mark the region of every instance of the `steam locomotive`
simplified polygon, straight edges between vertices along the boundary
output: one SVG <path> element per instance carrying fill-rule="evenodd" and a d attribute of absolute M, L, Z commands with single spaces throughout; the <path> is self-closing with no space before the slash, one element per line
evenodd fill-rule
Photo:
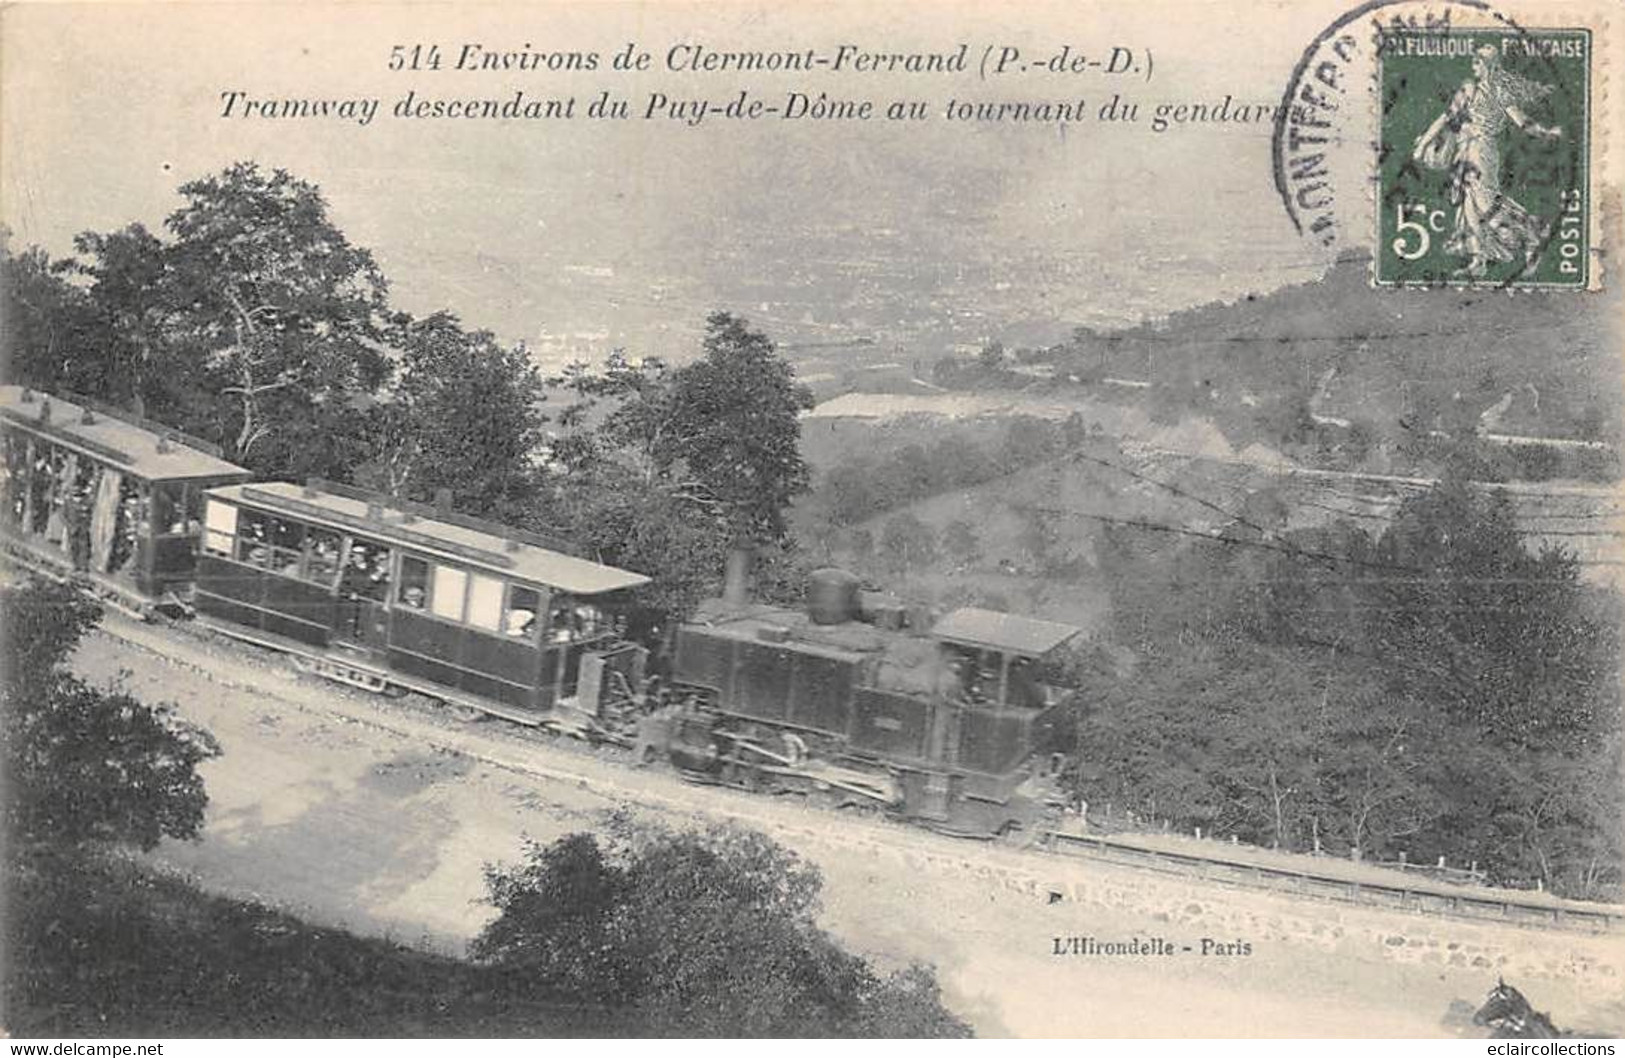
<path fill-rule="evenodd" d="M 453 513 L 448 504 L 420 505 L 318 481 L 257 483 L 205 443 L 112 409 L 0 385 L 0 540 L 15 561 L 75 577 L 116 604 L 143 614 L 182 613 L 220 633 L 281 652 L 302 669 L 373 691 L 416 690 L 461 711 L 633 746 L 641 760 L 665 759 L 692 780 L 803 794 L 835 803 L 872 805 L 949 833 L 988 836 L 1035 826 L 1055 805 L 1058 762 L 1039 753 L 1069 693 L 1045 679 L 1045 660 L 1079 631 L 1066 625 L 967 607 L 926 628 L 903 607 L 836 569 L 812 574 L 806 607 L 795 610 L 749 600 L 745 554 L 730 559 L 726 591 L 677 628 L 668 655 L 656 667 L 631 630 L 644 577 L 575 555 L 568 543 Z"/>

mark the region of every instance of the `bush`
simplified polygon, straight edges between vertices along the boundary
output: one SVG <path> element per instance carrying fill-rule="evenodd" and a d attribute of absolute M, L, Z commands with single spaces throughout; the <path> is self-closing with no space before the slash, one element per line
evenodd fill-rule
<path fill-rule="evenodd" d="M 821 880 L 816 868 L 760 834 L 727 825 L 686 833 L 614 820 L 606 836 L 574 834 L 547 846 L 532 846 L 521 864 L 487 869 L 491 899 L 501 912 L 474 943 L 474 956 L 501 973 L 516 996 L 543 990 L 563 997 L 611 1002 L 664 1033 L 709 1036 L 965 1036 L 969 1028 L 942 1007 L 933 973 L 917 966 L 884 977 L 841 948 L 815 924 Z"/>

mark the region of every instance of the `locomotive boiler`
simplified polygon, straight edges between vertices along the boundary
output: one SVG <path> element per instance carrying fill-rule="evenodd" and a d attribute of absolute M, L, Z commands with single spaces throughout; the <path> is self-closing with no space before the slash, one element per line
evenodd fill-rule
<path fill-rule="evenodd" d="M 638 736 L 645 756 L 663 751 L 689 777 L 746 787 L 806 793 L 837 802 L 877 805 L 942 832 L 984 837 L 1031 829 L 1059 803 L 1055 781 L 1058 764 L 1040 751 L 1070 692 L 1045 680 L 1045 660 L 1080 631 L 1065 624 L 973 608 L 956 609 L 927 629 L 910 628 L 904 610 L 860 591 L 856 577 L 837 569 L 813 573 L 805 608 L 793 609 L 750 601 L 737 592 L 707 602 L 677 632 L 672 670 L 676 704 L 646 719 Z"/>

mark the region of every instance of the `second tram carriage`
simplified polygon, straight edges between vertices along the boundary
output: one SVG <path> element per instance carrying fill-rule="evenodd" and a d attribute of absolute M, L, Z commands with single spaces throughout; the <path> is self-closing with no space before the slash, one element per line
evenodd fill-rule
<path fill-rule="evenodd" d="M 632 592 L 649 578 L 566 554 L 543 539 L 489 522 L 329 484 L 237 484 L 208 493 L 195 592 L 197 611 L 226 633 L 291 653 L 309 670 L 375 691 L 400 686 L 528 725 L 594 728 L 611 679 L 627 690 L 641 681 L 644 652 L 623 636 Z"/>

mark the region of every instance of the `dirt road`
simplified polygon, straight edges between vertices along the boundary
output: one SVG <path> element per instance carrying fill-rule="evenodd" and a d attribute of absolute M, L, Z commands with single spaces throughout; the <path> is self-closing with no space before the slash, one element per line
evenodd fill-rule
<path fill-rule="evenodd" d="M 678 823 L 728 816 L 764 830 L 821 866 L 825 880 L 823 923 L 847 945 L 888 966 L 919 959 L 937 965 L 949 1004 L 985 1035 L 1428 1035 L 1452 1034 L 1441 1021 L 1452 999 L 1477 1000 L 1494 981 L 1492 968 L 1399 961 L 1357 929 L 1352 910 L 1327 908 L 1328 922 L 1343 922 L 1309 944 L 1286 940 L 1280 917 L 1301 911 L 1260 893 L 1203 894 L 1205 916 L 1185 915 L 1161 880 L 1126 869 L 1068 863 L 1056 876 L 1119 886 L 1113 901 L 1058 900 L 999 882 L 1007 854 L 867 820 L 841 820 L 786 802 L 685 785 L 666 772 L 638 770 L 497 722 L 461 726 L 421 699 L 386 701 L 292 673 L 282 660 L 229 644 L 190 638 L 109 615 L 108 628 L 87 638 L 73 664 L 83 676 L 99 682 L 118 679 L 147 701 L 167 700 L 215 733 L 225 752 L 204 768 L 212 805 L 202 842 L 161 846 L 155 859 L 219 892 L 258 898 L 316 921 L 458 952 L 492 914 L 483 902 L 482 865 L 517 858 L 526 839 L 543 841 L 595 825 L 606 811 L 627 807 Z M 1625 1012 L 1606 1005 L 1594 982 L 1553 963 L 1549 976 L 1516 980 L 1559 1023 L 1620 1030 Z M 1077 936 L 1102 944 L 1167 938 L 1174 956 L 1055 955 L 1055 938 Z M 1249 954 L 1199 954 L 1216 909 L 1256 924 L 1247 936 L 1207 936 L 1210 941 L 1248 945 Z M 1565 944 L 1579 951 L 1597 945 L 1581 937 Z"/>

